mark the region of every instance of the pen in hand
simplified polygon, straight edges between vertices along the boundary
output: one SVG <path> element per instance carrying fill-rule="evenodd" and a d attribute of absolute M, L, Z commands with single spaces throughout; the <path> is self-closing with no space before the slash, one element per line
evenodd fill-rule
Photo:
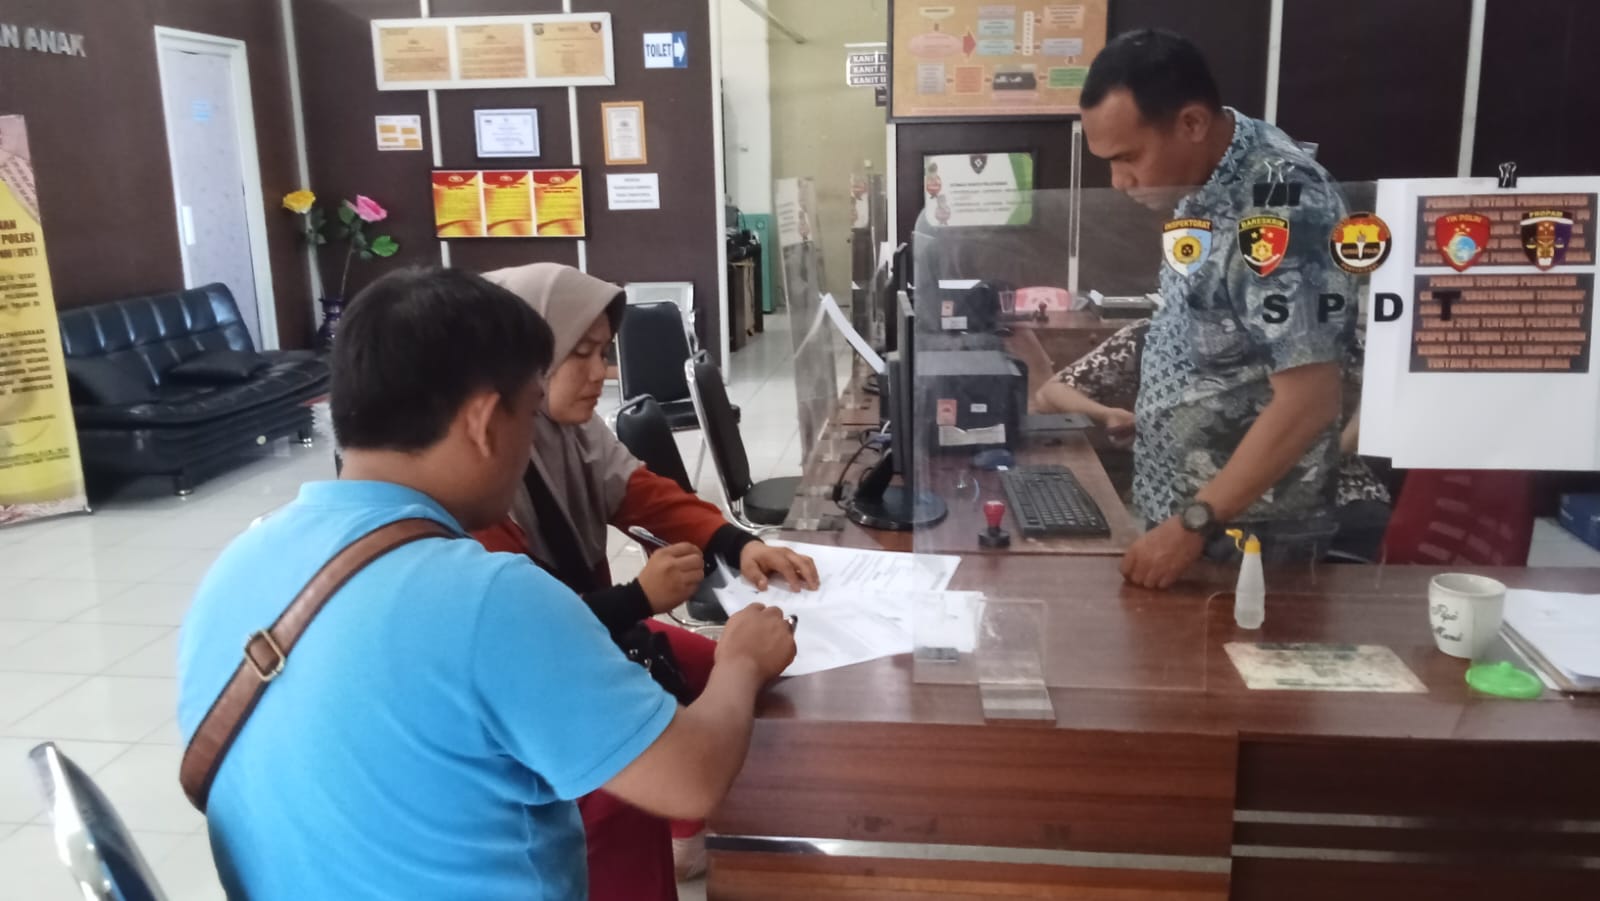
<path fill-rule="evenodd" d="M 627 531 L 630 536 L 651 547 L 658 549 L 666 549 L 669 544 L 642 526 L 635 525 L 629 527 Z"/>

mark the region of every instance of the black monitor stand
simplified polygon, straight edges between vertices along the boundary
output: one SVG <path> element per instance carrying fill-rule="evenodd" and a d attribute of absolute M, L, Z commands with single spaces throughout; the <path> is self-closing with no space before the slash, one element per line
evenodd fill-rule
<path fill-rule="evenodd" d="M 890 531 L 909 531 L 933 526 L 944 520 L 948 513 L 947 504 L 937 496 L 889 484 L 894 472 L 893 451 L 890 450 L 864 475 L 846 509 L 847 518 L 866 528 Z"/>

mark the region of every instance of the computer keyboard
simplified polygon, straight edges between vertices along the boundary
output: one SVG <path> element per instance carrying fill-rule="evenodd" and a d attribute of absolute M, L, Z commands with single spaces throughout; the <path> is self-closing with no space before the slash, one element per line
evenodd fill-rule
<path fill-rule="evenodd" d="M 1109 529 L 1101 511 L 1070 471 L 1062 467 L 1039 466 L 1001 472 L 1001 478 L 1011 511 L 1024 536 L 1031 538 L 1059 536 L 1109 536 Z"/>

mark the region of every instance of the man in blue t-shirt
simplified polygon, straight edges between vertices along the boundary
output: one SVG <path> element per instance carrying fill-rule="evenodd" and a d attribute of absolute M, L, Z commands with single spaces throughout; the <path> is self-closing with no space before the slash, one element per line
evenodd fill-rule
<path fill-rule="evenodd" d="M 755 696 L 794 656 L 793 638 L 778 609 L 758 606 L 729 620 L 708 689 L 691 707 L 681 708 L 618 649 L 580 599 L 524 557 L 488 553 L 476 541 L 439 538 L 403 545 L 358 574 L 316 615 L 222 762 L 208 799 L 208 827 L 219 872 L 230 896 L 262 901 L 321 899 L 582 899 L 586 892 L 584 839 L 574 800 L 601 787 L 636 806 L 672 818 L 702 818 L 722 799 L 747 754 Z M 332 421 L 344 452 L 343 481 L 307 484 L 297 500 L 233 542 L 203 581 L 185 623 L 180 647 L 179 724 L 188 741 L 239 665 L 244 637 L 272 623 L 309 579 L 344 546 L 381 525 L 405 518 L 430 518 L 459 534 L 500 521 L 524 470 L 552 347 L 549 329 L 523 301 L 473 274 L 432 268 L 391 273 L 361 294 L 344 319 L 333 359 Z"/>

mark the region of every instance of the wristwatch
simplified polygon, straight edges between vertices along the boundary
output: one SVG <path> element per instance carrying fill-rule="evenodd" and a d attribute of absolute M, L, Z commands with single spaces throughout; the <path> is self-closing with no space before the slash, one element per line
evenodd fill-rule
<path fill-rule="evenodd" d="M 1179 515 L 1180 523 L 1185 530 L 1208 537 L 1214 534 L 1219 528 L 1214 510 L 1211 505 L 1203 501 L 1195 500 L 1183 508 Z"/>

